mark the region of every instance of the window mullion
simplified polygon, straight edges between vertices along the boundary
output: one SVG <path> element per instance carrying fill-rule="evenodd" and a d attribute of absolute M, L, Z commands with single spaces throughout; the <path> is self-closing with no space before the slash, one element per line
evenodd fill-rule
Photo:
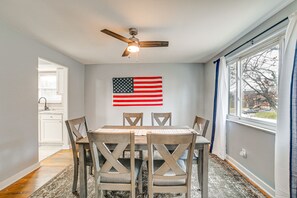
<path fill-rule="evenodd" d="M 241 59 L 238 59 L 236 66 L 237 71 L 236 74 L 237 72 L 236 91 L 236 111 L 237 109 L 236 115 L 240 117 L 241 116 L 240 111 L 241 113 L 241 104 L 240 106 L 241 98 Z"/>

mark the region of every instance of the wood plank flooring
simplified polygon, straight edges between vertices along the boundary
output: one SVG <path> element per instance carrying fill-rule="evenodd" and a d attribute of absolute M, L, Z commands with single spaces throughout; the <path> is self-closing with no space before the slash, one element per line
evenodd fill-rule
<path fill-rule="evenodd" d="M 47 182 L 54 177 L 68 166 L 73 163 L 72 154 L 72 150 L 62 150 L 42 161 L 40 168 L 34 171 L 1 191 L 0 192 L 0 198 L 25 198 L 29 197 L 32 193 L 42 186 Z M 270 197 L 264 191 L 252 182 L 247 178 L 249 182 L 257 188 L 267 197 Z M 246 176 L 234 167 L 241 175 Z"/>
<path fill-rule="evenodd" d="M 72 151 L 70 150 L 61 150 L 55 154 L 42 161 L 41 160 L 41 164 L 40 168 L 34 171 L 1 191 L 0 192 L 0 198 L 25 198 L 29 197 L 32 193 L 42 186 L 47 182 L 54 177 L 66 167 L 73 163 L 72 155 Z"/>

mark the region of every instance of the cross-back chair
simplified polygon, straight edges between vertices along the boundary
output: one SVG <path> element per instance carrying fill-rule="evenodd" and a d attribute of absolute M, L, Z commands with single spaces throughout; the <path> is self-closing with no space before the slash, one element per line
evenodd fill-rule
<path fill-rule="evenodd" d="M 126 126 L 126 122 L 127 122 L 129 126 L 143 126 L 143 113 L 123 113 L 123 126 Z M 123 153 L 123 157 L 127 156 L 126 155 L 126 153 L 130 153 L 128 151 L 124 151 Z M 143 156 L 142 155 L 142 153 L 140 150 L 139 152 L 139 157 Z"/>
<path fill-rule="evenodd" d="M 138 184 L 142 183 L 141 167 L 142 161 L 138 159 L 135 159 L 134 152 L 135 145 L 134 140 L 134 132 L 117 132 L 113 133 L 101 131 L 99 132 L 88 132 L 88 136 L 91 150 L 93 158 L 95 177 L 95 187 L 96 197 L 102 197 L 102 191 L 109 190 L 131 191 L 131 197 L 134 198 L 135 196 L 135 188 L 136 178 L 138 178 Z M 126 159 L 120 158 L 122 152 L 129 147 L 131 152 L 130 159 Z M 98 156 L 99 151 L 104 157 L 106 161 L 100 167 L 100 160 Z M 108 147 L 112 145 L 114 146 L 112 148 Z"/>
<path fill-rule="evenodd" d="M 193 129 L 197 129 L 197 130 L 204 138 L 206 135 L 209 123 L 209 120 L 206 119 L 202 117 L 196 116 L 195 117 L 193 125 Z M 199 158 L 198 153 L 194 153 L 193 162 L 193 164 L 198 164 L 198 160 Z M 202 175 L 201 171 L 203 170 L 199 170 L 199 166 L 197 166 L 198 170 L 198 177 L 200 187 L 201 185 L 201 173 Z M 186 152 L 185 153 L 186 155 Z"/>
<path fill-rule="evenodd" d="M 196 139 L 197 133 L 189 133 L 187 134 L 165 134 L 149 133 L 147 134 L 148 154 L 148 168 L 149 172 L 148 177 L 148 186 L 149 198 L 153 198 L 153 193 L 185 193 L 187 197 L 191 197 L 191 182 L 192 162 Z M 154 160 L 154 150 L 157 150 L 160 154 L 163 160 Z M 188 149 L 188 155 L 186 160 L 180 159 L 181 155 Z"/>
<path fill-rule="evenodd" d="M 72 150 L 74 163 L 74 175 L 72 188 L 72 192 L 75 193 L 77 188 L 78 174 L 79 159 L 78 158 L 79 154 L 78 153 L 78 146 L 76 145 L 76 141 L 83 138 L 87 136 L 88 127 L 87 126 L 86 118 L 84 117 L 68 120 L 65 121 L 66 126 L 67 126 L 69 138 L 71 143 Z M 93 165 L 90 150 L 86 150 L 86 165 L 90 167 L 90 174 L 92 174 L 92 167 Z"/>
<path fill-rule="evenodd" d="M 136 125 L 142 126 L 143 124 L 143 113 L 123 113 L 123 126 L 126 126 L 126 121 L 128 122 L 129 126 L 138 126 Z M 134 121 L 131 119 L 135 118 Z"/>
<path fill-rule="evenodd" d="M 153 126 L 155 126 L 155 122 L 156 122 L 158 126 L 164 126 L 168 123 L 169 126 L 171 126 L 172 113 L 170 112 L 168 113 L 151 113 L 152 125 Z M 161 120 L 162 119 L 164 120 Z"/>
<path fill-rule="evenodd" d="M 194 130 L 197 125 L 197 127 L 198 133 L 199 131 L 204 138 L 206 135 L 209 123 L 209 120 L 203 118 L 198 116 L 195 116 L 194 122 L 193 124 L 193 128 Z"/>

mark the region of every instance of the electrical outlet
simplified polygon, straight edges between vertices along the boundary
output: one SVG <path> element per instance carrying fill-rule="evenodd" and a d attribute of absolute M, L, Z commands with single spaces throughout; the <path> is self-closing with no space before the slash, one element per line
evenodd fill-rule
<path fill-rule="evenodd" d="M 240 154 L 240 156 L 244 157 L 242 158 L 247 158 L 247 153 L 246 149 L 242 148 L 239 154 Z"/>

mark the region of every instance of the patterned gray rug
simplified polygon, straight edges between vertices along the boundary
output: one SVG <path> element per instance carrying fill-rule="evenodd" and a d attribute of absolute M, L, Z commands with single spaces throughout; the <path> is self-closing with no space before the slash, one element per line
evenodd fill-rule
<path fill-rule="evenodd" d="M 249 183 L 236 171 L 229 165 L 215 156 L 210 155 L 209 168 L 209 198 L 229 198 L 266 197 Z M 69 166 L 59 174 L 47 183 L 42 187 L 33 193 L 30 197 L 33 198 L 74 198 L 79 196 L 71 193 L 72 182 L 73 176 L 73 166 Z M 192 184 L 192 197 L 197 198 L 201 197 L 197 185 L 198 181 L 197 176 L 197 169 L 196 165 L 193 165 Z M 95 194 L 94 189 L 94 178 L 89 175 L 88 178 L 88 197 L 93 198 Z M 125 192 L 117 192 L 108 192 L 106 196 L 108 198 L 122 198 L 129 197 L 129 193 Z M 146 193 L 147 191 L 147 179 L 145 176 L 148 172 L 144 169 L 143 177 L 144 177 L 143 182 L 144 189 L 143 194 L 138 194 L 137 197 L 148 197 Z M 178 194 L 155 194 L 155 198 L 163 197 L 167 198 L 176 197 L 180 198 L 185 196 Z"/>

